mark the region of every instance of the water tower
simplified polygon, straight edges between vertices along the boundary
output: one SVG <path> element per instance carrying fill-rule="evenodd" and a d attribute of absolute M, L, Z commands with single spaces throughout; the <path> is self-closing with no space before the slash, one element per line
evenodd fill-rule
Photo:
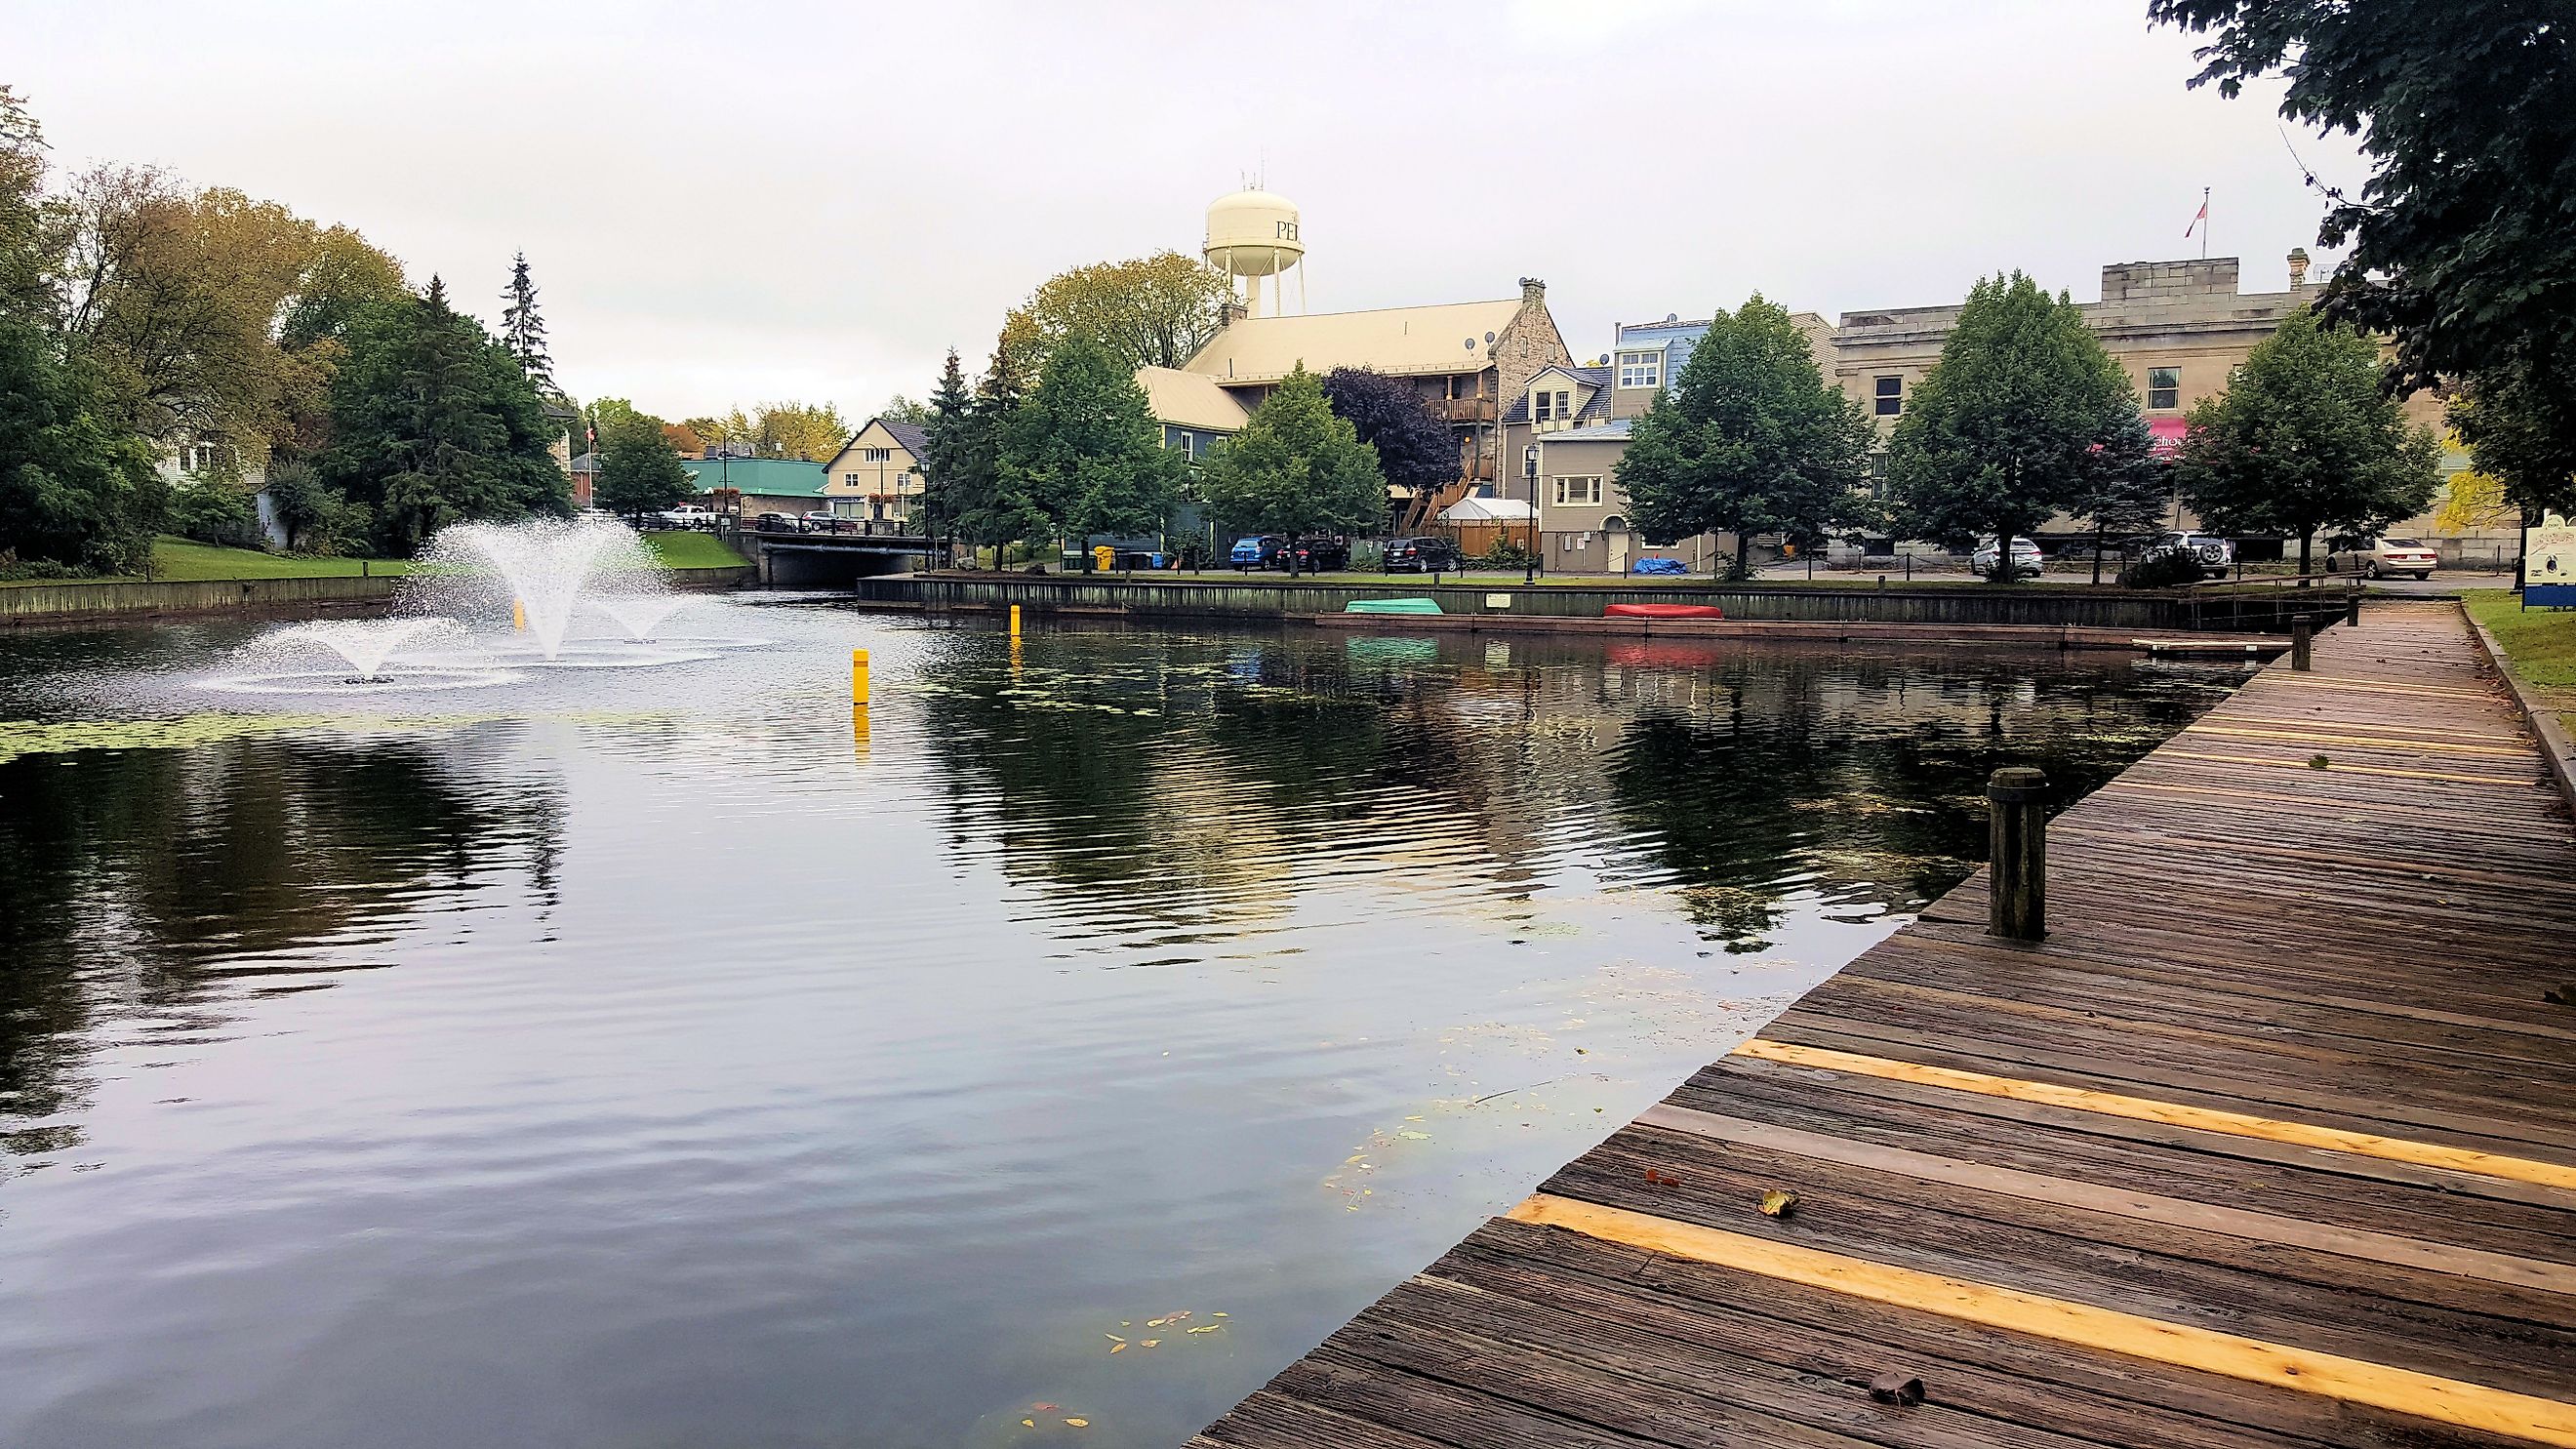
<path fill-rule="evenodd" d="M 1299 267 L 1303 254 L 1297 206 L 1284 198 L 1260 189 L 1248 189 L 1218 198 L 1208 208 L 1203 258 L 1231 280 L 1240 279 L 1247 312 L 1260 316 L 1261 279 L 1272 278 L 1272 316 L 1280 313 L 1286 272 Z M 1303 306 L 1303 272 L 1299 272 L 1302 312 Z"/>

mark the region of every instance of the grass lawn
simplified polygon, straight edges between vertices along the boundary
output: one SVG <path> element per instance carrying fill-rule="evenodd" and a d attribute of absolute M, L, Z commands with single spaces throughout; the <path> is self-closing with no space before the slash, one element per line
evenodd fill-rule
<path fill-rule="evenodd" d="M 741 555 L 715 535 L 696 531 L 674 530 L 642 534 L 645 544 L 665 567 L 677 569 L 694 568 L 739 567 L 747 562 Z"/>
<path fill-rule="evenodd" d="M 154 544 L 154 577 L 163 581 L 187 581 L 352 576 L 360 574 L 402 574 L 411 568 L 409 561 L 305 557 L 272 554 L 252 549 L 234 548 L 163 536 Z"/>
<path fill-rule="evenodd" d="M 2463 599 L 2473 618 L 2486 627 L 2506 652 L 2516 673 L 2529 683 L 2546 689 L 2576 692 L 2576 610 L 2523 610 L 2511 590 L 2463 591 Z"/>

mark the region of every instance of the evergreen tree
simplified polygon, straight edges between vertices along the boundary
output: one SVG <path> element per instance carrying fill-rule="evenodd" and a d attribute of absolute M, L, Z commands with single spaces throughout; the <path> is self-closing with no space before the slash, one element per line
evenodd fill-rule
<path fill-rule="evenodd" d="M 972 420 L 973 395 L 964 378 L 956 349 L 948 350 L 939 382 L 921 422 L 924 430 L 924 456 L 920 461 L 924 479 L 924 505 L 933 534 L 944 520 L 952 536 L 957 532 L 958 514 L 951 484 L 965 476 L 973 455 Z"/>
<path fill-rule="evenodd" d="M 1460 444 L 1450 426 L 1435 414 L 1416 386 L 1370 369 L 1345 367 L 1331 370 L 1322 379 L 1322 389 L 1334 412 L 1351 423 L 1358 439 L 1376 448 L 1379 467 L 1390 487 L 1406 488 L 1419 497 L 1458 481 L 1461 469 Z"/>
<path fill-rule="evenodd" d="M 2379 349 L 2367 338 L 2324 322 L 2304 308 L 2284 319 L 2235 372 L 2227 391 L 2194 406 L 2177 473 L 2181 490 L 2207 527 L 2222 533 L 2281 533 L 2298 537 L 2300 573 L 2308 573 L 2315 534 L 2321 529 L 2368 531 L 2423 510 L 2439 483 L 2438 444 L 2429 429 L 2408 426 L 2397 403 L 2381 393 Z"/>
<path fill-rule="evenodd" d="M 694 478 L 667 437 L 659 420 L 647 417 L 617 428 L 604 436 L 593 498 L 596 507 L 622 514 L 634 515 L 671 508 L 694 497 L 698 491 Z"/>
<path fill-rule="evenodd" d="M 1274 532 L 1294 538 L 1317 533 L 1354 531 L 1374 526 L 1385 514 L 1386 482 L 1375 446 L 1359 440 L 1352 422 L 1336 414 L 1326 400 L 1320 381 L 1299 364 L 1252 413 L 1243 431 L 1212 449 L 1204 473 L 1205 499 L 1229 525 L 1247 532 Z"/>
<path fill-rule="evenodd" d="M 565 515 L 572 511 L 567 481 L 547 450 L 551 434 L 534 387 L 510 350 L 450 306 L 442 281 L 434 276 L 425 294 L 370 309 L 351 330 L 349 357 L 332 382 L 333 443 L 322 459 L 324 473 L 348 498 L 370 510 L 378 546 L 406 554 L 442 527 L 460 521 L 507 520 L 538 514 Z"/>
<path fill-rule="evenodd" d="M 529 264 L 523 252 L 516 254 L 510 285 L 503 295 L 507 303 L 503 315 L 503 343 L 541 397 L 557 396 L 560 390 L 552 374 L 545 325 L 538 311 L 538 292 L 532 282 Z"/>
<path fill-rule="evenodd" d="M 2055 513 L 2080 507 L 2097 469 L 2096 452 L 2124 438 L 2138 409 L 2134 389 L 2064 294 L 2052 298 L 2025 274 L 1980 280 L 1963 306 L 1934 367 L 1918 382 L 1889 444 L 1890 484 L 1909 534 L 1956 543 L 1991 534 L 2008 555 L 2011 538 L 2033 532 Z M 1991 577 L 1997 585 L 2013 581 L 2015 570 L 1999 566 Z"/>
<path fill-rule="evenodd" d="M 2070 516 L 2090 524 L 2092 536 L 2092 583 L 2101 583 L 2101 556 L 2110 539 L 2146 532 L 2161 524 L 2173 495 L 2172 467 L 2156 456 L 2154 437 L 2143 416 L 2132 413 L 2101 446 L 2086 456 L 2077 493 L 2066 509 Z"/>
<path fill-rule="evenodd" d="M 1003 507 L 1000 477 L 1002 442 L 1005 426 L 1026 398 L 1019 383 L 1024 371 L 1012 355 L 1013 342 L 1007 329 L 963 414 L 942 446 L 951 454 L 943 465 L 944 476 L 931 476 L 932 507 L 949 522 L 954 535 L 973 545 L 980 542 L 1001 545 L 1014 537 L 1012 530 L 1026 521 L 1012 515 Z"/>
<path fill-rule="evenodd" d="M 1019 535 L 1080 539 L 1093 535 L 1158 533 L 1183 471 L 1179 456 L 1161 446 L 1158 427 L 1131 368 L 1099 343 L 1074 335 L 1052 347 L 1035 388 L 1001 425 L 998 471 L 1001 511 Z"/>
<path fill-rule="evenodd" d="M 1863 509 L 1873 429 L 1857 402 L 1824 380 L 1807 340 L 1785 310 L 1755 294 L 1734 314 L 1719 310 L 1678 377 L 1673 394 L 1637 420 L 1616 474 L 1640 526 L 1650 538 L 1681 538 L 1708 531 L 1733 534 L 1736 548 L 1729 577 L 1749 577 L 1749 543 L 1755 534 L 1778 533 L 1811 546 L 1835 526 L 1857 522 Z"/>

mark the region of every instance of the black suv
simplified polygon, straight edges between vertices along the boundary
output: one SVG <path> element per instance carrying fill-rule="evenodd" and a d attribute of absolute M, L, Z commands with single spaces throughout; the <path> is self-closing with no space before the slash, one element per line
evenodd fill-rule
<path fill-rule="evenodd" d="M 1347 568 L 1351 559 L 1348 541 L 1327 537 L 1301 539 L 1294 545 L 1295 565 L 1298 572 L 1328 572 Z"/>
<path fill-rule="evenodd" d="M 1381 572 L 1455 572 L 1461 568 L 1461 556 L 1457 545 L 1450 539 L 1438 536 L 1421 536 L 1393 539 L 1386 544 L 1381 555 Z"/>

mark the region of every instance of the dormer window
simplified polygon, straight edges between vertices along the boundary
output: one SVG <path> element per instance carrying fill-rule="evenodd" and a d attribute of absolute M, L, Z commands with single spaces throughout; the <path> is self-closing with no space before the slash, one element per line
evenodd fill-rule
<path fill-rule="evenodd" d="M 1655 351 L 1642 352 L 1624 352 L 1617 355 L 1617 386 L 1623 389 L 1636 388 L 1658 388 L 1662 385 L 1661 376 L 1662 353 Z"/>
<path fill-rule="evenodd" d="M 1532 398 L 1532 416 L 1535 423 L 1546 423 L 1554 419 L 1553 402 L 1554 394 L 1545 390 L 1534 391 Z"/>

